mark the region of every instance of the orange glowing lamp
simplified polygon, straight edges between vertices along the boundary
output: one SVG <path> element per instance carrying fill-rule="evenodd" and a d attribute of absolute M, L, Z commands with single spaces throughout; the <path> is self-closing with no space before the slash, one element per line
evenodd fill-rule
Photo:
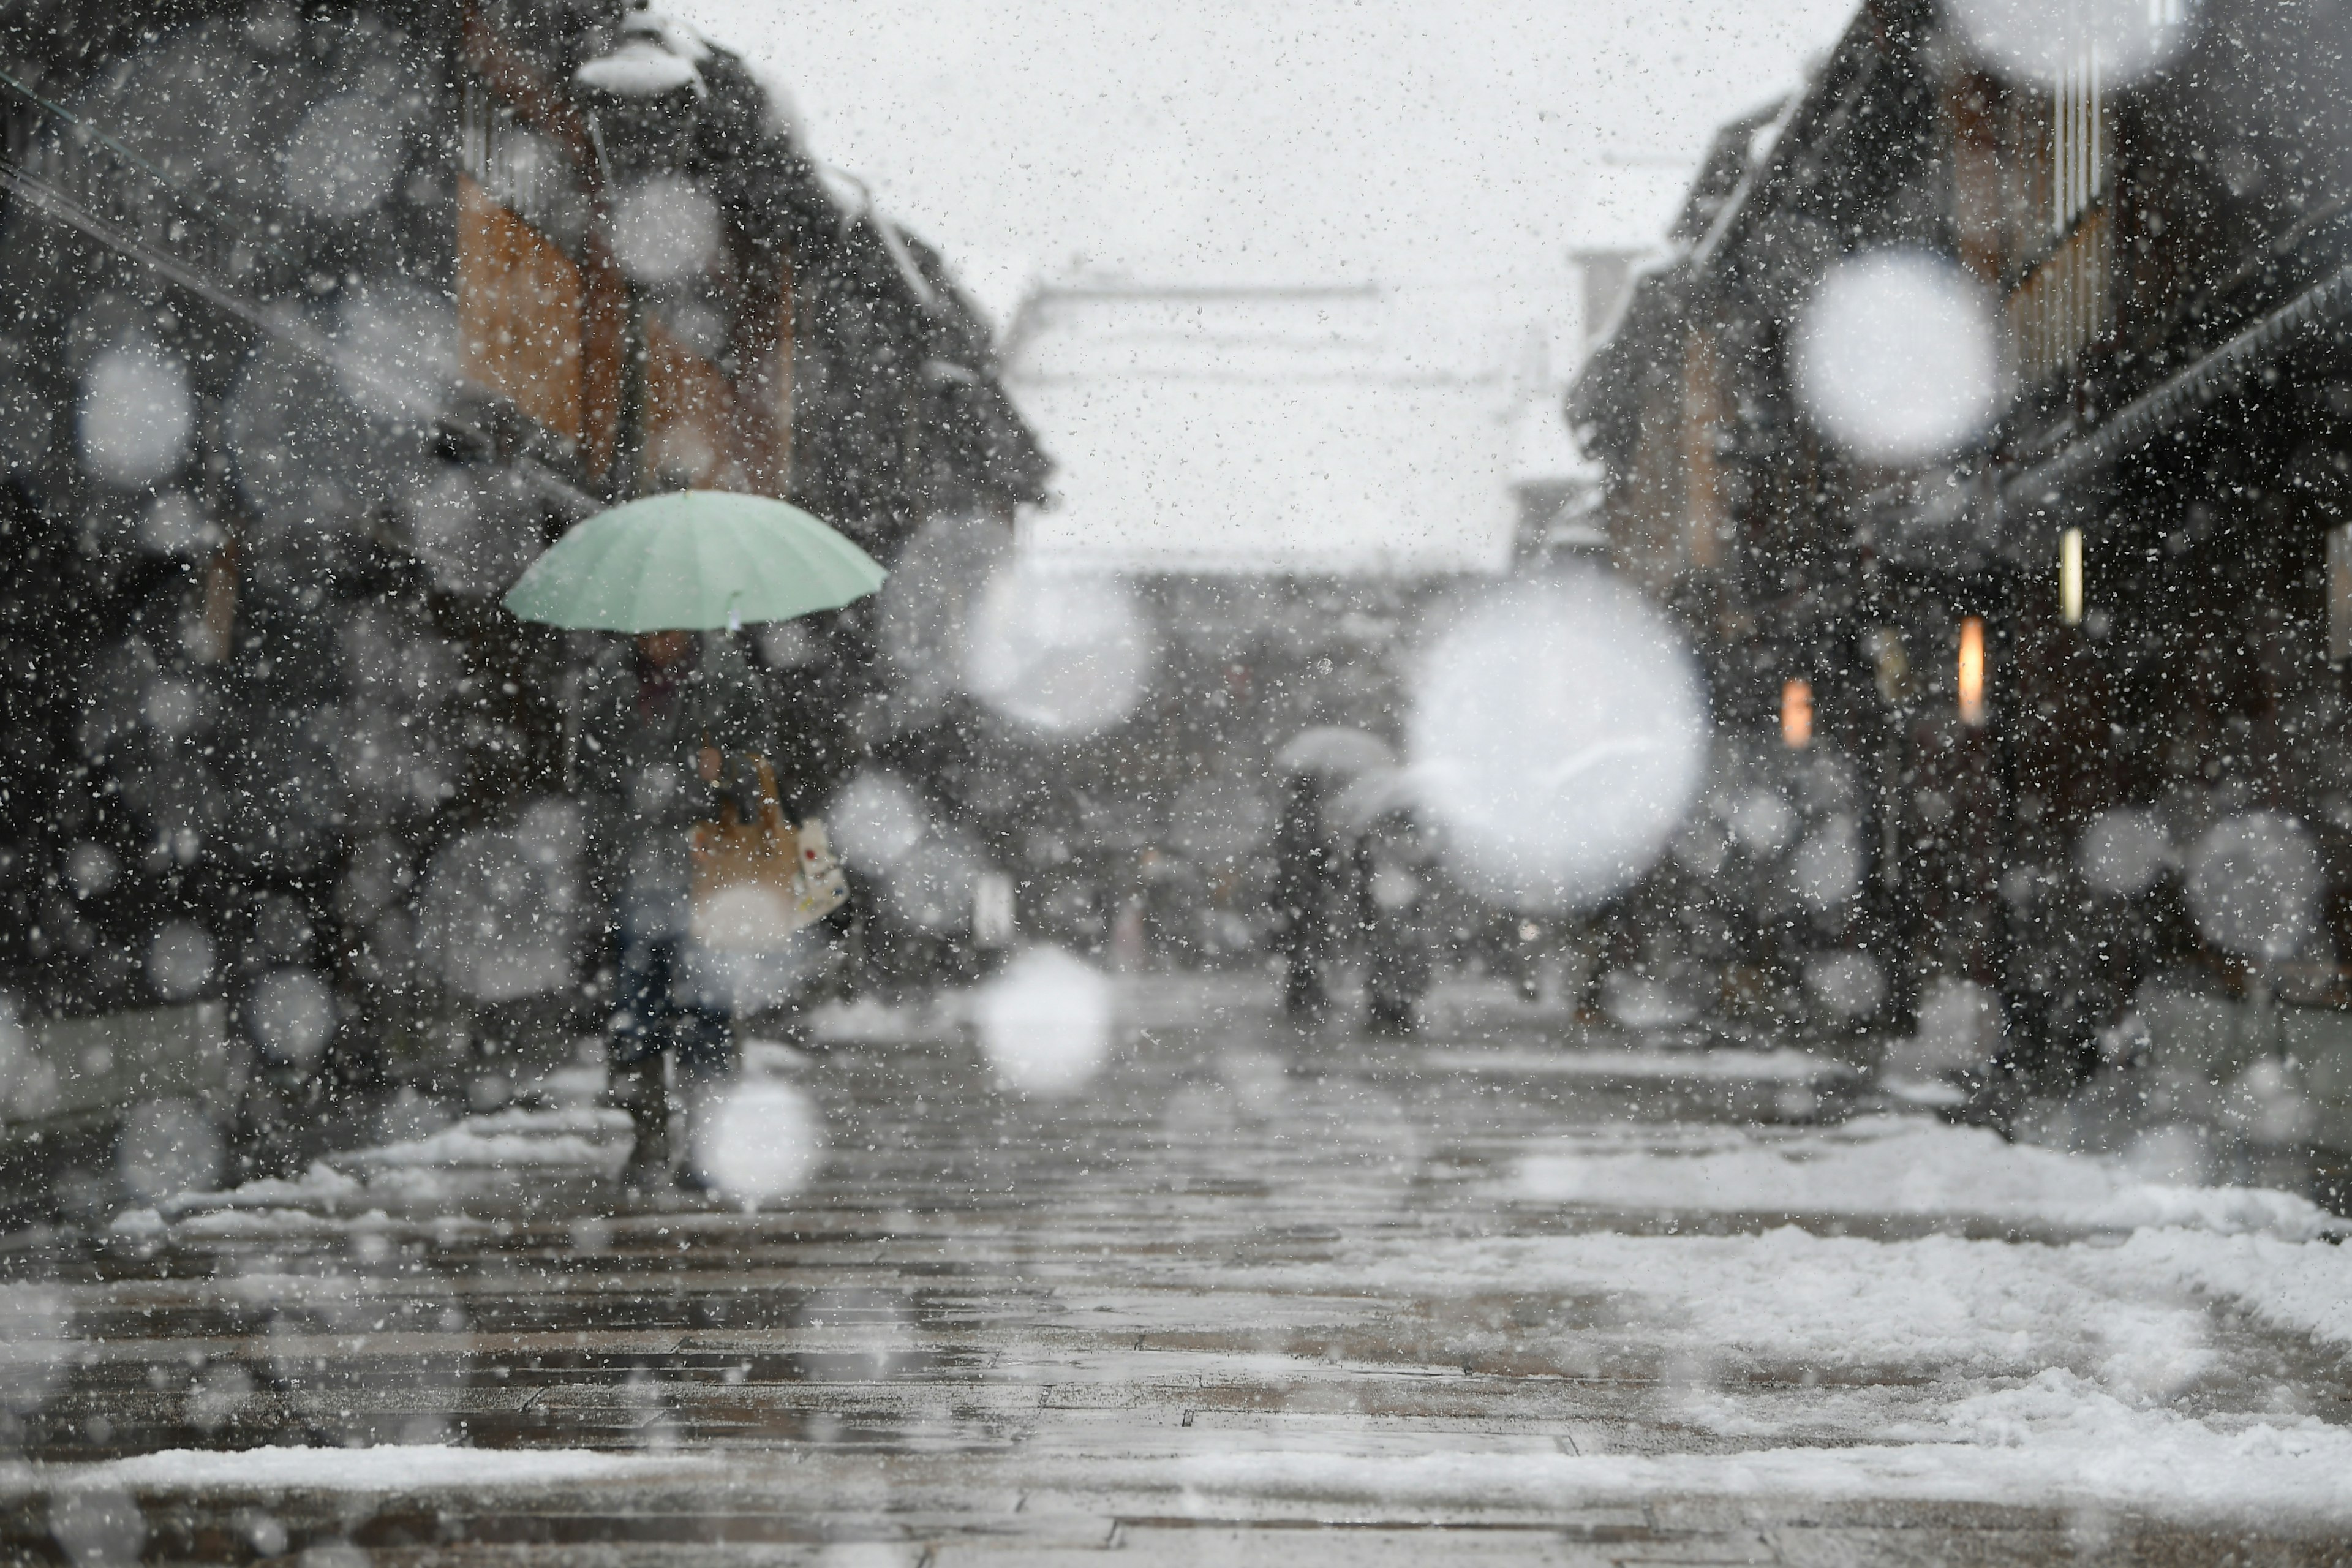
<path fill-rule="evenodd" d="M 1958 714 L 1964 724 L 1979 727 L 1985 721 L 1985 688 L 1986 664 L 1984 620 L 1979 616 L 1965 617 L 1961 623 L 1957 670 Z"/>
<path fill-rule="evenodd" d="M 1784 682 L 1780 706 L 1780 730 L 1784 745 L 1792 750 L 1801 750 L 1810 746 L 1813 727 L 1813 697 L 1810 681 L 1801 679 L 1792 679 Z"/>

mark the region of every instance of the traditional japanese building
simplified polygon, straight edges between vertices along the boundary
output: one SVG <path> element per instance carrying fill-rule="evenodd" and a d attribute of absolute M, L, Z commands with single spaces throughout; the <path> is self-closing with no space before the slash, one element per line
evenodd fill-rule
<path fill-rule="evenodd" d="M 578 819 L 564 805 L 567 684 L 593 644 L 508 618 L 496 597 L 573 520 L 634 494 L 699 485 L 787 497 L 846 531 L 886 563 L 926 522 L 1008 528 L 1013 506 L 1041 496 L 1045 460 L 996 382 L 989 332 L 934 252 L 799 144 L 784 108 L 733 55 L 658 12 L 616 0 L 148 0 L 116 5 L 30 0 L 0 15 L 0 616 L 7 759 L 0 789 L 0 988 L 25 1018 L 112 1017 L 90 1039 L 126 1067 L 145 1039 L 228 1020 L 281 1062 L 472 1059 L 593 1000 L 595 926 L 572 869 Z M 788 780 L 813 805 L 846 769 L 845 716 L 875 679 L 868 613 L 855 609 L 762 640 L 788 717 L 781 741 Z M 138 1086 L 103 1071 L 20 1086 L 11 1115 L 98 1104 Z"/>
<path fill-rule="evenodd" d="M 2012 1058 L 2074 1072 L 2127 1016 L 2227 1080 L 2262 1047 L 2226 1007 L 2270 994 L 2320 1010 L 2352 1002 L 2352 804 L 2342 661 L 2352 640 L 2344 521 L 2352 489 L 2352 379 L 2337 328 L 2351 303 L 2343 190 L 2352 132 L 2336 100 L 2352 21 L 2326 2 L 2058 8 L 2000 37 L 1967 25 L 1992 8 L 1871 0 L 1799 95 L 1724 129 L 1670 244 L 1570 397 L 1569 419 L 1611 471 L 1606 509 L 1617 563 L 1680 611 L 1708 667 L 1720 727 L 1771 778 L 1827 777 L 1855 833 L 1851 893 L 1757 921 L 1722 956 L 1793 997 L 1800 973 L 1857 952 L 1890 982 L 1870 1016 L 1905 1026 L 1962 981 L 2001 997 Z M 1956 310 L 1985 321 L 1982 408 L 1936 449 L 1891 454 L 1828 434 L 1801 377 L 1811 307 L 1839 269 L 1890 254 L 1946 281 Z M 1895 319 L 1874 324 L 1898 394 L 1976 373 Z M 2305 1063 L 2344 1068 L 2325 1011 L 2287 1016 Z"/>

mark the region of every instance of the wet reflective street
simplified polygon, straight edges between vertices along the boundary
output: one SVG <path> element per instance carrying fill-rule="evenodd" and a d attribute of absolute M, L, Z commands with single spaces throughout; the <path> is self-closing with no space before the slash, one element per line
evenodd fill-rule
<path fill-rule="evenodd" d="M 1481 990 L 1441 992 L 1422 1040 L 1289 1032 L 1257 977 L 1125 982 L 1113 1060 L 1068 1100 L 1024 1100 L 999 1087 L 951 1006 L 836 1013 L 809 1051 L 755 1047 L 756 1069 L 800 1081 L 822 1107 L 832 1146 L 814 1185 L 775 1211 L 749 1215 L 696 1199 L 625 1206 L 612 1181 L 626 1127 L 572 1074 L 523 1105 L 338 1159 L 305 1178 L 130 1213 L 97 1239 L 20 1232 L 7 1258 L 9 1407 L 26 1457 L 5 1469 L 6 1551 L 32 1560 L 572 1561 L 1033 1562 L 1118 1551 L 1145 1562 L 1558 1562 L 2331 1561 L 2352 1508 L 2352 1384 L 2326 1345 L 2342 1304 L 2295 1297 L 2294 1270 L 2332 1261 L 2331 1219 L 2284 1194 L 2167 1185 L 2119 1164 L 2017 1146 L 1879 1103 L 1836 1061 L 1791 1050 L 1696 1052 L 1583 1028 Z"/>

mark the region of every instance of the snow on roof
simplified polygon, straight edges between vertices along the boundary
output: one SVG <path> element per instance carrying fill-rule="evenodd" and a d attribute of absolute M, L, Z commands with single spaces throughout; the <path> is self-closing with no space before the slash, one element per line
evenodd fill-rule
<path fill-rule="evenodd" d="M 642 5 L 622 20 L 623 32 L 651 37 L 670 54 L 698 66 L 709 62 L 714 47 L 707 37 L 688 23 L 650 5 Z"/>
<path fill-rule="evenodd" d="M 815 167 L 818 179 L 825 193 L 842 211 L 845 217 L 852 219 L 864 216 L 872 205 L 871 194 L 865 182 L 856 175 L 830 164 L 818 163 Z"/>
<path fill-rule="evenodd" d="M 698 98 L 707 95 L 708 89 L 695 61 L 673 53 L 650 38 L 629 37 L 606 54 L 583 63 L 574 74 L 581 86 L 621 97 L 655 99 L 689 87 Z"/>
<path fill-rule="evenodd" d="M 620 24 L 621 39 L 608 52 L 580 66 L 573 77 L 583 87 L 621 97 L 655 98 L 689 88 L 697 98 L 707 96 L 708 89 L 699 68 L 710 60 L 715 50 L 708 39 L 687 22 L 647 5 L 641 5 L 623 17 Z"/>
<path fill-rule="evenodd" d="M 1105 284 L 1053 285 L 1034 292 L 1005 352 L 1005 384 L 1056 461 L 1055 505 L 1024 525 L 1024 548 L 1143 571 L 1423 572 L 1499 571 L 1507 562 L 1517 517 L 1512 484 L 1557 455 L 1528 438 L 1529 406 L 1557 425 L 1559 383 L 1573 367 L 1576 308 L 1570 273 L 1552 285 L 1189 289 Z M 1559 346 L 1531 353 L 1538 334 Z"/>

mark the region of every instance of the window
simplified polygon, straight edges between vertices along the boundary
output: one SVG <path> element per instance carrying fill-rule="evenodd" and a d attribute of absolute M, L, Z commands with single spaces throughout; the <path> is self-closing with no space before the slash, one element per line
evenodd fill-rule
<path fill-rule="evenodd" d="M 2053 108 L 2052 158 L 2052 228 L 2053 236 L 2063 237 L 2105 193 L 2104 111 L 2101 63 L 2096 40 L 2085 38 L 2075 46 L 2056 86 Z"/>
<path fill-rule="evenodd" d="M 591 222 L 592 208 L 584 179 L 571 154 L 553 139 L 522 122 L 516 110 L 478 80 L 467 80 L 461 102 L 460 167 L 490 198 L 577 256 Z"/>

